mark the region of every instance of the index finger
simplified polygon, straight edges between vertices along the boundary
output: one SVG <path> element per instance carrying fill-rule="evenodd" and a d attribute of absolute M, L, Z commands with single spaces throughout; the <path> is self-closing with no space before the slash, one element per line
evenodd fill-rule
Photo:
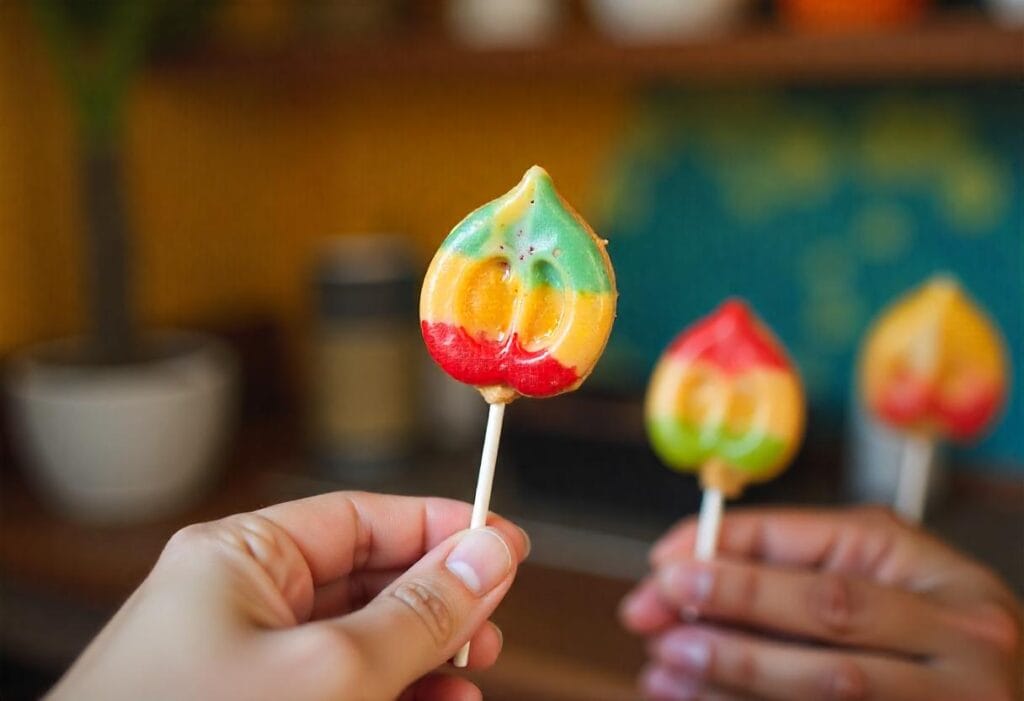
<path fill-rule="evenodd" d="M 935 573 L 951 571 L 948 564 L 967 561 L 952 549 L 921 532 L 912 529 L 886 509 L 875 507 L 849 509 L 745 509 L 729 512 L 723 518 L 718 551 L 733 559 L 751 559 L 783 566 L 816 567 L 859 575 L 912 588 L 934 588 L 937 584 Z M 696 520 L 692 518 L 682 522 L 656 543 L 651 552 L 652 565 L 659 567 L 676 558 L 692 556 L 696 535 Z"/>
<path fill-rule="evenodd" d="M 777 564 L 806 565 L 818 563 L 836 539 L 836 524 L 834 518 L 824 517 L 824 513 L 798 509 L 742 509 L 726 511 L 723 517 L 718 542 L 718 552 L 734 557 L 761 559 Z M 668 560 L 692 554 L 696 543 L 697 518 L 692 516 L 679 522 L 655 543 L 651 551 L 651 563 L 656 566 L 664 565 Z"/>
<path fill-rule="evenodd" d="M 471 513 L 470 505 L 459 501 L 433 497 L 422 498 L 357 492 L 334 492 L 267 507 L 257 512 L 283 529 L 299 549 L 309 568 L 315 587 L 334 581 L 354 571 L 404 568 L 417 561 L 427 552 L 453 534 L 468 527 Z M 487 524 L 499 530 L 520 561 L 528 552 L 528 542 L 524 531 L 505 519 L 490 513 Z"/>

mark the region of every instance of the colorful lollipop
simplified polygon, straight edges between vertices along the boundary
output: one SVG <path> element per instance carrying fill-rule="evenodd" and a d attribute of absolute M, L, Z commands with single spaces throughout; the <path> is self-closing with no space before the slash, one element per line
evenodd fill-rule
<path fill-rule="evenodd" d="M 485 525 L 505 405 L 520 396 L 547 397 L 576 389 L 593 370 L 607 342 L 615 316 L 616 294 L 613 270 L 605 246 L 581 217 L 558 194 L 546 170 L 534 165 L 512 191 L 474 211 L 452 230 L 434 257 L 423 284 L 420 303 L 421 330 L 430 355 L 454 379 L 477 387 L 490 406 L 471 525 L 473 529 Z M 466 665 L 468 645 L 456 656 L 456 666 Z"/>
<path fill-rule="evenodd" d="M 699 559 L 711 559 L 716 549 L 723 497 L 737 498 L 747 484 L 769 480 L 784 470 L 799 445 L 803 432 L 805 408 L 800 380 L 782 345 L 741 300 L 733 299 L 722 304 L 714 313 L 681 332 L 662 354 L 649 383 L 645 408 L 647 431 L 654 450 L 669 467 L 682 471 L 699 472 L 704 494 L 698 528 L 696 554 Z"/>
<path fill-rule="evenodd" d="M 1000 333 L 984 312 L 966 296 L 954 279 L 938 275 L 885 310 L 869 332 L 860 359 L 860 391 L 865 406 L 879 420 L 907 434 L 895 503 L 896 509 L 914 521 L 920 521 L 925 505 L 935 441 L 939 439 L 967 442 L 975 439 L 990 426 L 1006 399 L 1008 362 Z"/>

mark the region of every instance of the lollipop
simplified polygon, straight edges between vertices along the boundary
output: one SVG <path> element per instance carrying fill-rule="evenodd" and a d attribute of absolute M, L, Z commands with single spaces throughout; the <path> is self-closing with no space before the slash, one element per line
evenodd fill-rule
<path fill-rule="evenodd" d="M 582 218 L 558 195 L 546 170 L 534 165 L 512 191 L 474 211 L 453 229 L 437 252 L 427 272 L 421 292 L 420 309 L 422 335 L 433 359 L 454 379 L 477 387 L 490 406 L 471 525 L 471 529 L 485 525 L 505 405 L 520 396 L 547 397 L 577 389 L 593 369 L 607 342 L 615 315 L 616 295 L 613 269 L 605 248 L 607 242 L 598 238 Z M 468 655 L 468 644 L 455 659 L 456 666 L 464 666 Z"/>
<path fill-rule="evenodd" d="M 917 522 L 923 515 L 935 442 L 940 439 L 966 442 L 976 439 L 993 421 L 1006 398 L 1008 364 L 1001 335 L 985 313 L 966 296 L 954 279 L 938 275 L 885 310 L 869 332 L 860 357 L 860 389 L 863 402 L 876 419 L 907 434 L 895 503 L 897 510 Z"/>
<path fill-rule="evenodd" d="M 645 412 L 648 435 L 655 452 L 671 469 L 699 472 L 704 494 L 698 526 L 696 554 L 699 559 L 711 559 L 715 552 L 723 498 L 736 498 L 748 484 L 769 480 L 784 470 L 800 443 L 804 421 L 804 400 L 799 378 L 779 341 L 742 301 L 735 299 L 723 303 L 715 312 L 680 333 L 659 359 L 648 387 Z"/>

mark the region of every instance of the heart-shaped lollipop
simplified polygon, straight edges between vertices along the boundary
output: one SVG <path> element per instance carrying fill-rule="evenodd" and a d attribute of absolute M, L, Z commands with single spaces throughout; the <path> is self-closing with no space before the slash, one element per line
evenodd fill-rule
<path fill-rule="evenodd" d="M 711 315 L 680 334 L 665 351 L 650 380 L 646 408 L 647 427 L 654 450 L 668 466 L 681 471 L 702 471 L 702 483 L 724 490 L 726 496 L 737 496 L 745 484 L 770 479 L 783 469 L 799 444 L 803 429 L 804 401 L 799 379 L 780 344 L 741 300 L 729 300 Z M 713 464 L 713 474 L 706 471 Z"/>
<path fill-rule="evenodd" d="M 965 295 L 954 279 L 939 275 L 897 302 L 881 316 L 867 337 L 861 361 L 861 389 L 867 406 L 883 421 L 899 429 L 962 441 L 973 440 L 990 425 L 1004 402 L 1007 370 L 1006 354 L 1000 334 L 984 312 Z"/>
<path fill-rule="evenodd" d="M 965 442 L 978 438 L 994 421 L 1006 398 L 1008 362 L 1000 333 L 982 309 L 969 299 L 955 280 L 947 276 L 937 276 L 893 304 L 881 315 L 867 335 L 860 359 L 860 386 L 862 401 L 875 418 L 905 433 L 906 440 L 895 498 L 895 508 L 911 520 L 920 521 L 924 513 L 935 441 L 943 439 Z"/>
<path fill-rule="evenodd" d="M 766 481 L 784 470 L 801 441 L 804 423 L 804 397 L 798 375 L 780 343 L 741 300 L 733 299 L 722 304 L 714 313 L 681 332 L 659 359 L 648 387 L 645 412 L 648 434 L 654 450 L 671 469 L 698 472 L 705 492 L 698 532 L 697 556 L 708 560 L 714 553 L 723 497 L 737 497 L 748 483 Z"/>
<path fill-rule="evenodd" d="M 589 374 L 602 354 L 614 320 L 616 298 L 613 272 L 605 244 L 555 190 L 547 171 L 534 165 L 512 191 L 473 212 L 452 230 L 432 261 L 423 284 L 420 309 L 422 333 L 431 356 L 454 379 L 478 387 L 489 403 L 508 403 L 518 396 L 545 397 L 576 389 Z"/>
<path fill-rule="evenodd" d="M 593 370 L 607 342 L 615 315 L 616 296 L 613 271 L 605 248 L 606 242 L 598 238 L 582 218 L 558 195 L 546 170 L 534 165 L 510 192 L 469 214 L 445 239 L 430 265 L 423 284 L 420 304 L 421 328 L 426 345 L 434 360 L 454 379 L 477 387 L 490 407 L 470 528 L 482 527 L 486 520 L 505 406 L 519 396 L 546 397 L 576 389 Z M 455 666 L 465 666 L 468 656 L 468 644 L 455 656 Z"/>

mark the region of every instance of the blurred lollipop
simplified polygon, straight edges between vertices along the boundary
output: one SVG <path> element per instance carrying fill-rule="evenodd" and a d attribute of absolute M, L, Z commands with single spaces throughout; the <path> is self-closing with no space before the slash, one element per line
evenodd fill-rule
<path fill-rule="evenodd" d="M 940 439 L 967 442 L 975 440 L 990 426 L 1006 399 L 1008 364 L 1001 335 L 986 313 L 967 296 L 953 277 L 936 276 L 886 309 L 871 328 L 861 352 L 859 372 L 860 395 L 866 407 L 876 419 L 905 433 L 906 437 L 894 507 L 909 519 L 919 522 L 923 515 L 932 466 L 935 442 Z"/>
<path fill-rule="evenodd" d="M 699 520 L 695 555 L 699 560 L 714 558 L 724 497 L 737 498 L 747 484 L 769 480 L 785 469 L 801 441 L 804 423 L 804 397 L 799 378 L 783 347 L 766 326 L 757 319 L 744 302 L 734 299 L 726 301 L 714 313 L 681 332 L 662 354 L 648 385 L 645 410 L 647 431 L 654 451 L 673 470 L 699 472 L 704 493 Z"/>

